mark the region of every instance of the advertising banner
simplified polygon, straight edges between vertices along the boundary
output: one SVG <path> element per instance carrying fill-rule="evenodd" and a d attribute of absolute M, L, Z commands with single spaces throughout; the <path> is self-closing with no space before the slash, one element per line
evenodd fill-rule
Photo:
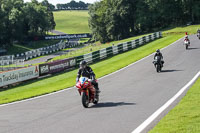
<path fill-rule="evenodd" d="M 53 73 L 60 72 L 64 70 L 66 70 L 70 68 L 75 66 L 76 64 L 76 59 L 74 58 L 69 58 L 71 59 L 67 59 L 54 62 L 48 64 L 49 66 L 49 73 Z"/>
<path fill-rule="evenodd" d="M 55 73 L 70 69 L 70 68 L 75 67 L 76 63 L 76 59 L 74 58 L 68 58 L 70 59 L 66 59 L 52 62 L 44 64 L 40 64 L 39 67 L 39 71 L 40 75 L 52 74 Z"/>
<path fill-rule="evenodd" d="M 40 64 L 39 67 L 39 74 L 40 76 L 49 74 L 49 65 L 47 64 Z"/>
<path fill-rule="evenodd" d="M 38 66 L 31 66 L 33 67 L 29 67 L 16 70 L 5 72 L 0 73 L 0 87 L 15 83 L 31 79 L 39 77 L 39 73 Z"/>
<path fill-rule="evenodd" d="M 45 36 L 44 39 L 47 40 L 64 39 L 73 39 L 86 38 L 90 38 L 93 36 L 91 34 L 87 33 L 84 34 L 71 34 L 57 35 Z"/>

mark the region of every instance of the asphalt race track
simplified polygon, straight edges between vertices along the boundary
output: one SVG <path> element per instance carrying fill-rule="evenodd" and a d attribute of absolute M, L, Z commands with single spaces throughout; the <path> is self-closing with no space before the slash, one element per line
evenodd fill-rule
<path fill-rule="evenodd" d="M 151 115 L 172 97 L 195 76 L 200 69 L 200 40 L 194 35 L 190 36 L 191 46 L 189 50 L 185 50 L 182 40 L 170 46 L 162 51 L 165 62 L 162 73 L 157 73 L 152 63 L 153 55 L 123 70 L 99 80 L 101 95 L 100 103 L 95 106 L 91 104 L 91 107 L 87 109 L 83 108 L 80 97 L 76 89 L 72 89 L 51 95 L 36 99 L 6 106 L 0 106 L 0 133 L 130 133 L 135 129 Z"/>

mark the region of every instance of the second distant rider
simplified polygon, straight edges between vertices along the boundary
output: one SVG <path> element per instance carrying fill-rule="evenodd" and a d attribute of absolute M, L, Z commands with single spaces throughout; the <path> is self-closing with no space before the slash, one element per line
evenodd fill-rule
<path fill-rule="evenodd" d="M 157 50 L 156 51 L 156 52 L 154 56 L 154 60 L 155 60 L 155 57 L 158 56 L 161 58 L 161 63 L 163 68 L 163 66 L 164 62 L 162 53 L 161 53 L 159 49 Z"/>

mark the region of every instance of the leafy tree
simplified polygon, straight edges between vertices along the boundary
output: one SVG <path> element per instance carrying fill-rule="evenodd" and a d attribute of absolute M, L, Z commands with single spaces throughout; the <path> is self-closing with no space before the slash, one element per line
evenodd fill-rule
<path fill-rule="evenodd" d="M 65 9 L 70 10 L 68 9 L 73 10 L 83 10 L 87 9 L 90 4 L 87 3 L 87 4 L 81 1 L 77 2 L 73 0 L 72 0 L 68 3 L 64 4 L 57 4 L 56 6 L 58 10 L 67 10 Z"/>
<path fill-rule="evenodd" d="M 18 41 L 22 42 L 29 38 L 30 37 L 37 35 L 44 35 L 47 31 L 55 28 L 55 24 L 52 11 L 51 10 L 51 6 L 48 2 L 47 0 L 44 0 L 43 3 L 40 3 L 36 0 L 32 0 L 31 2 L 25 3 L 21 0 L 0 0 L 0 45 L 8 47 L 8 46 L 12 45 L 14 41 Z"/>
<path fill-rule="evenodd" d="M 199 23 L 200 21 L 200 0 L 130 0 L 103 0 L 92 4 L 89 8 L 89 26 L 95 38 L 101 41 L 101 42 L 105 42 L 115 40 L 126 38 L 130 36 L 161 29 L 169 26 L 170 25 L 182 25 L 188 22 Z"/>
<path fill-rule="evenodd" d="M 47 7 L 48 9 L 48 11 L 54 11 L 55 10 L 55 6 L 54 5 L 49 3 L 48 0 L 44 0 L 40 3 L 42 3 L 42 5 Z"/>

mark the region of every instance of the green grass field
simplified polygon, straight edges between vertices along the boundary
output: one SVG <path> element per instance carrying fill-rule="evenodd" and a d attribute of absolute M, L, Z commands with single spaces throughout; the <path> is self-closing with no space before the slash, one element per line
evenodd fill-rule
<path fill-rule="evenodd" d="M 177 27 L 169 28 L 168 30 L 164 30 L 164 32 L 162 33 L 167 34 L 185 34 L 185 32 L 188 32 L 188 34 L 192 34 L 197 33 L 197 29 L 200 28 L 200 25 L 193 25 L 189 26 L 185 26 Z"/>
<path fill-rule="evenodd" d="M 150 132 L 151 133 L 200 133 L 200 78 L 187 93 L 186 95 L 175 108 L 170 111 L 158 124 L 158 125 L 153 128 Z"/>
<path fill-rule="evenodd" d="M 54 13 L 54 17 L 56 24 L 56 28 L 54 29 L 68 34 L 87 33 L 91 33 L 90 32 L 88 24 L 88 20 L 89 16 L 88 11 L 55 11 Z"/>

